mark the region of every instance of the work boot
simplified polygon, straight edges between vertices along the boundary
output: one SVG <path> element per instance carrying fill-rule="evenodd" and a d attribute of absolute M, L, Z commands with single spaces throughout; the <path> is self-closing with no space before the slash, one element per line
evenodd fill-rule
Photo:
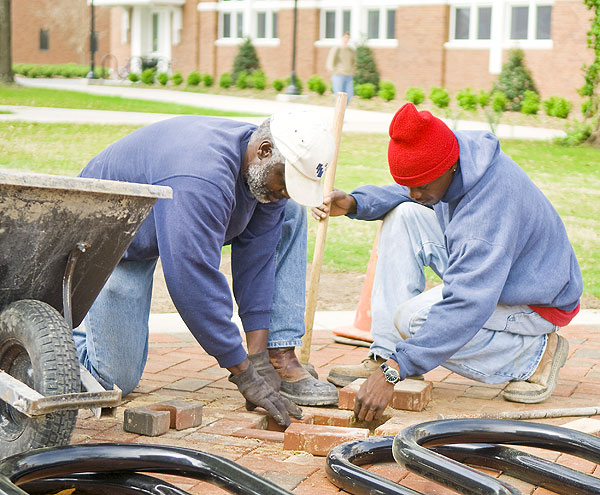
<path fill-rule="evenodd" d="M 335 405 L 338 401 L 338 393 L 336 388 L 328 383 L 317 380 L 306 370 L 298 360 L 295 354 L 293 346 L 286 348 L 277 348 L 269 349 L 269 358 L 271 363 L 281 378 L 280 394 L 298 405 L 309 406 Z"/>
<path fill-rule="evenodd" d="M 363 378 L 365 379 L 369 377 L 373 371 L 377 370 L 381 364 L 387 361 L 385 358 L 369 356 L 358 365 L 345 365 L 337 366 L 331 369 L 327 378 L 327 380 L 337 386 L 342 387 L 348 385 L 357 379 Z M 408 376 L 407 379 L 424 380 L 423 375 L 415 375 L 413 376 Z"/>
<path fill-rule="evenodd" d="M 328 381 L 339 387 L 345 387 L 357 379 L 363 378 L 365 379 L 369 377 L 373 371 L 377 370 L 386 360 L 385 358 L 369 356 L 358 365 L 345 365 L 337 366 L 331 369 L 327 378 Z"/>
<path fill-rule="evenodd" d="M 522 380 L 510 382 L 505 388 L 503 394 L 504 399 L 508 401 L 523 403 L 538 403 L 543 401 L 552 395 L 557 383 L 560 368 L 565 364 L 568 354 L 569 345 L 567 340 L 555 333 L 548 334 L 546 348 L 541 360 L 535 372 L 526 380 Z"/>

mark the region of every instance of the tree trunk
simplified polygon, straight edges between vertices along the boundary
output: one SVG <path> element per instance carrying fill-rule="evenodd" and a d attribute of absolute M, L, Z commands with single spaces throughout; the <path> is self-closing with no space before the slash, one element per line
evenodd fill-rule
<path fill-rule="evenodd" d="M 600 148 L 600 118 L 597 122 L 596 126 L 589 138 L 588 137 L 587 143 L 588 143 L 595 147 Z"/>
<path fill-rule="evenodd" d="M 5 83 L 15 82 L 12 70 L 12 56 L 11 33 L 11 11 L 10 13 L 11 0 L 0 0 L 0 82 Z"/>

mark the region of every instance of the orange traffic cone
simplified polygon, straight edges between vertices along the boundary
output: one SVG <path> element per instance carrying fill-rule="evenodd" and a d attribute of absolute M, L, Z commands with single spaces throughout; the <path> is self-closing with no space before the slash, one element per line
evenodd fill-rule
<path fill-rule="evenodd" d="M 377 250 L 379 234 L 381 227 L 380 223 L 375 239 L 368 263 L 365 279 L 361 291 L 353 325 L 338 328 L 333 331 L 334 341 L 347 344 L 363 346 L 368 346 L 373 340 L 371 334 L 371 296 L 376 268 L 377 260 Z"/>

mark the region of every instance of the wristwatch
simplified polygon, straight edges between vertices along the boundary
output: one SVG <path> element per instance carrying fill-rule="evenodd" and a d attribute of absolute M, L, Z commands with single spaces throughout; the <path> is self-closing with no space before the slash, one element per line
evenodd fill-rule
<path fill-rule="evenodd" d="M 385 363 L 384 363 L 380 365 L 381 369 L 387 382 L 394 384 L 398 383 L 400 380 L 400 376 L 399 372 L 395 369 L 389 366 Z"/>

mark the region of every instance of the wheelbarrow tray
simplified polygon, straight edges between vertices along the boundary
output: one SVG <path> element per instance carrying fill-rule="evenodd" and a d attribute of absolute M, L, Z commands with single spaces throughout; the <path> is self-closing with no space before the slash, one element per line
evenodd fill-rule
<path fill-rule="evenodd" d="M 69 254 L 80 243 L 86 244 L 86 251 L 79 256 L 72 277 L 71 287 L 72 321 L 74 327 L 79 325 L 150 211 L 156 200 L 172 198 L 172 190 L 168 187 L 93 179 L 18 173 L 0 172 L 0 238 L 2 242 L 0 252 L 0 311 L 12 302 L 24 299 L 34 299 L 48 303 L 64 315 L 62 285 Z"/>

